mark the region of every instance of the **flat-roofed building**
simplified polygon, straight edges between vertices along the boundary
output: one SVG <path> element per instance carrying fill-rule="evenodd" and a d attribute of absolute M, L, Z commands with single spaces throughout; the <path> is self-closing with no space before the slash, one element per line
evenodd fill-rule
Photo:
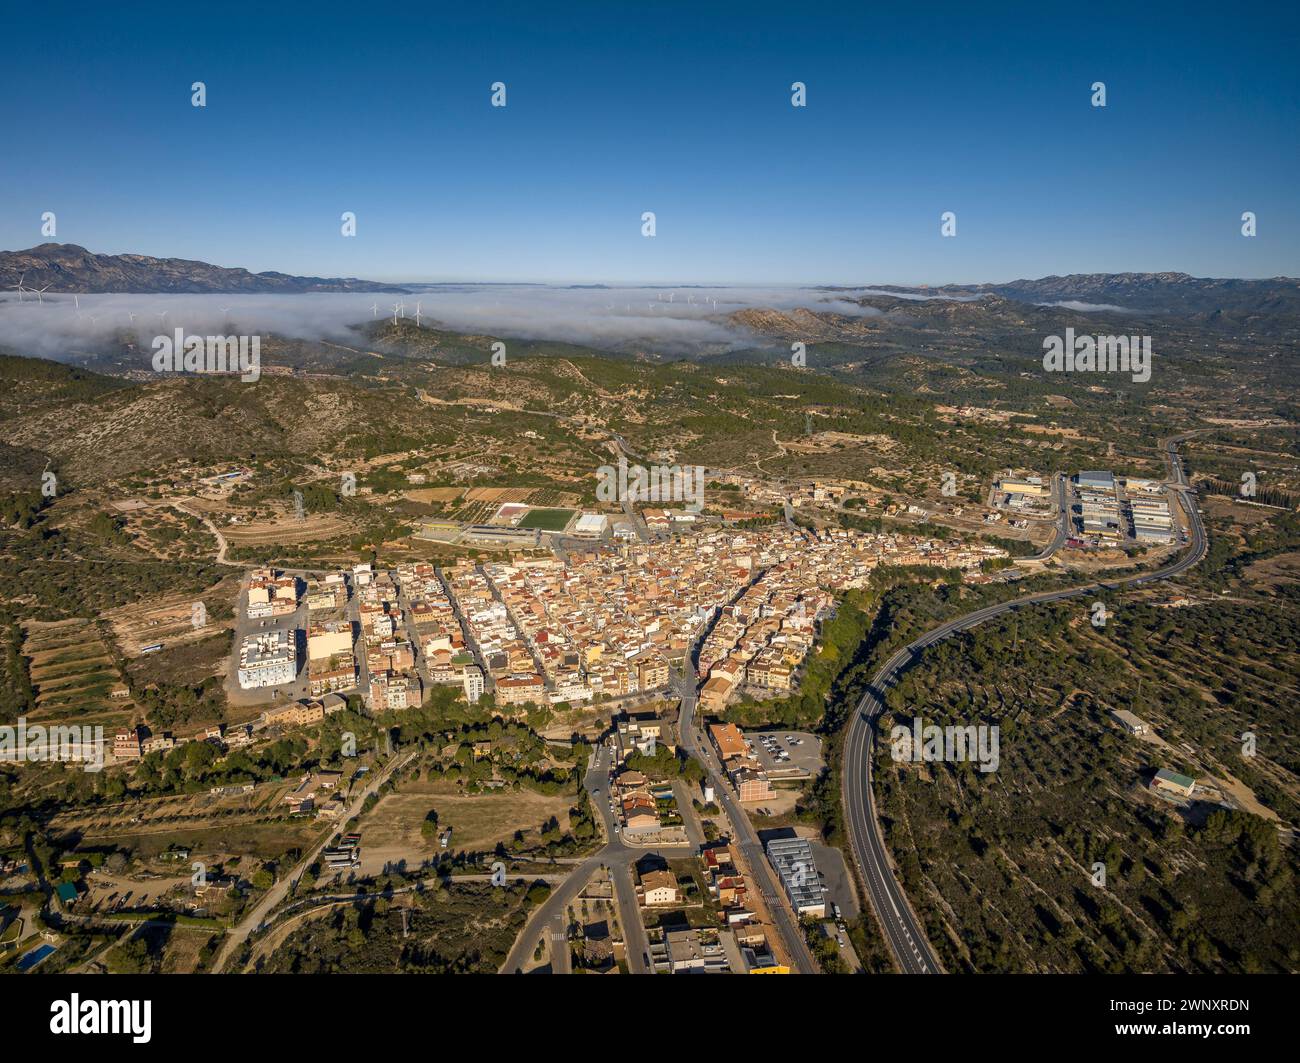
<path fill-rule="evenodd" d="M 771 797 L 770 782 L 765 772 L 758 768 L 746 765 L 733 768 L 729 773 L 737 792 L 738 800 L 742 803 L 765 801 Z"/>
<path fill-rule="evenodd" d="M 536 548 L 540 543 L 540 530 L 531 529 L 478 525 L 466 529 L 463 541 L 468 544 L 503 545 Z"/>
<path fill-rule="evenodd" d="M 475 705 L 484 692 L 484 678 L 480 669 L 475 666 L 466 666 L 463 673 L 463 685 L 467 701 Z"/>
<path fill-rule="evenodd" d="M 597 513 L 583 513 L 574 526 L 569 534 L 576 538 L 589 539 L 597 539 L 602 538 L 610 524 L 607 516 Z"/>
<path fill-rule="evenodd" d="M 380 673 L 372 676 L 368 704 L 372 712 L 378 712 L 416 707 L 422 703 L 422 683 L 418 676 L 400 674 Z"/>
<path fill-rule="evenodd" d="M 665 949 L 668 968 L 674 973 L 725 973 L 728 969 L 725 953 L 720 942 L 705 941 L 700 932 L 694 929 L 669 930 L 665 935 Z"/>
<path fill-rule="evenodd" d="M 667 660 L 659 653 L 652 651 L 645 651 L 628 661 L 637 667 L 639 689 L 644 692 L 666 685 L 669 679 L 669 668 Z"/>
<path fill-rule="evenodd" d="M 1169 503 L 1163 499 L 1155 498 L 1150 499 L 1136 498 L 1130 500 L 1131 509 L 1135 512 L 1142 512 L 1169 513 Z"/>
<path fill-rule="evenodd" d="M 1115 489 L 1115 482 L 1113 473 L 1109 471 L 1090 470 L 1079 472 L 1076 477 L 1076 481 L 1081 488 L 1091 488 L 1113 493 Z"/>
<path fill-rule="evenodd" d="M 242 689 L 255 689 L 293 682 L 296 674 L 296 652 L 288 631 L 277 629 L 273 631 L 258 634 L 245 638 L 241 646 L 238 680 Z"/>
<path fill-rule="evenodd" d="M 314 660 L 309 662 L 309 688 L 312 695 L 317 696 L 327 693 L 350 689 L 356 685 L 356 661 L 350 651 L 332 656 L 324 660 Z"/>
<path fill-rule="evenodd" d="M 766 846 L 768 858 L 778 876 L 795 913 L 800 916 L 807 914 L 816 917 L 824 917 L 826 913 L 825 894 L 809 843 L 805 838 L 773 838 Z"/>
<path fill-rule="evenodd" d="M 999 481 L 998 488 L 1005 493 L 1028 495 L 1034 497 L 1041 497 L 1047 495 L 1049 489 L 1039 477 L 1029 477 L 1024 479 L 1006 478 Z"/>
<path fill-rule="evenodd" d="M 1153 791 L 1172 794 L 1183 797 L 1189 797 L 1193 795 L 1196 785 L 1195 780 L 1188 776 L 1165 769 L 1159 769 L 1153 778 L 1150 785 Z"/>
<path fill-rule="evenodd" d="M 309 726 L 322 721 L 328 716 L 345 708 L 346 704 L 333 699 L 329 704 L 318 700 L 308 700 L 281 706 L 270 707 L 263 711 L 262 720 L 263 725 L 298 726 Z"/>
<path fill-rule="evenodd" d="M 1125 709 L 1111 711 L 1112 717 L 1118 721 L 1131 735 L 1143 735 L 1149 733 L 1149 725 L 1130 711 Z"/>
<path fill-rule="evenodd" d="M 340 604 L 338 594 L 332 589 L 314 590 L 306 595 L 305 601 L 309 611 L 316 611 L 333 609 Z"/>

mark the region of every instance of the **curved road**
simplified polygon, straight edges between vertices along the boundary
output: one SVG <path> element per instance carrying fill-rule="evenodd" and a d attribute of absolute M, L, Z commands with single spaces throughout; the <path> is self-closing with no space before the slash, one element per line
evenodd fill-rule
<path fill-rule="evenodd" d="M 569 953 L 567 946 L 567 907 L 578 897 L 597 868 L 607 868 L 613 885 L 624 937 L 628 969 L 633 974 L 650 973 L 649 943 L 641 918 L 630 868 L 632 862 L 652 852 L 675 858 L 694 854 L 694 847 L 656 846 L 629 846 L 614 829 L 615 819 L 608 806 L 609 790 L 610 753 L 603 741 L 597 748 L 587 770 L 584 787 L 594 807 L 601 815 L 608 840 L 603 847 L 577 862 L 567 877 L 531 915 L 500 968 L 499 973 L 519 973 L 528 962 L 539 939 L 548 936 L 559 963 L 551 968 L 556 973 L 568 973 Z"/>
<path fill-rule="evenodd" d="M 404 756 L 393 755 L 379 771 L 374 772 L 365 785 L 352 799 L 345 811 L 321 835 L 290 873 L 282 875 L 237 924 L 228 930 L 214 958 L 210 970 L 219 973 L 253 931 L 268 921 L 275 908 L 286 898 L 331 839 L 358 815 L 365 800 L 399 769 L 407 764 L 420 751 L 412 750 Z"/>
<path fill-rule="evenodd" d="M 883 710 L 883 696 L 899 675 L 927 647 L 959 631 L 967 630 L 995 617 L 1024 606 L 1085 596 L 1106 590 L 1171 578 L 1200 562 L 1208 549 L 1208 542 L 1194 494 L 1188 497 L 1189 486 L 1175 446 L 1195 432 L 1165 440 L 1165 455 L 1171 471 L 1175 497 L 1179 498 L 1192 532 L 1191 548 L 1171 566 L 1144 574 L 1063 590 L 1039 593 L 982 608 L 934 628 L 894 654 L 877 673 L 852 715 L 845 738 L 843 785 L 850 840 L 855 859 L 888 944 L 903 973 L 940 973 L 942 969 L 892 868 L 874 806 L 870 770 L 875 733 L 874 722 Z"/>

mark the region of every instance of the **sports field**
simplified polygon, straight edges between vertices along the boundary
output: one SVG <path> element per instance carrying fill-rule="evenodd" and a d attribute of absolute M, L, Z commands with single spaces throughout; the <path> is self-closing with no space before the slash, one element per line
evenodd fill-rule
<path fill-rule="evenodd" d="M 519 522 L 518 527 L 526 529 L 539 529 L 545 531 L 562 531 L 573 517 L 576 511 L 571 509 L 533 509 Z"/>

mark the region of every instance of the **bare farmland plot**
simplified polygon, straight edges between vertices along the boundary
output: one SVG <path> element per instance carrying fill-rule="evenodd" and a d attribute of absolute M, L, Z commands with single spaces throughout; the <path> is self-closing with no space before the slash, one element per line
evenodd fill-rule
<path fill-rule="evenodd" d="M 393 863 L 403 860 L 414 863 L 436 853 L 436 842 L 422 838 L 420 827 L 430 810 L 436 810 L 440 829 L 453 828 L 452 851 L 492 851 L 499 842 L 509 842 L 517 831 L 524 831 L 526 841 L 538 841 L 538 827 L 554 816 L 564 831 L 568 827 L 567 811 L 576 799 L 571 795 L 544 795 L 525 790 L 475 795 L 466 795 L 437 784 L 416 783 L 405 786 L 401 792 L 386 795 L 363 824 L 366 856 Z"/>
<path fill-rule="evenodd" d="M 231 625 L 213 620 L 217 602 L 235 600 L 237 581 L 232 578 L 200 598 L 187 594 L 176 594 L 150 599 L 108 611 L 103 617 L 111 624 L 119 649 L 126 658 L 139 657 L 142 647 L 161 642 L 170 647 L 196 641 L 227 629 Z M 204 603 L 204 623 L 198 626 L 194 621 L 194 604 L 200 600 Z"/>
<path fill-rule="evenodd" d="M 466 489 L 450 487 L 451 488 L 428 488 L 416 489 L 403 492 L 404 496 L 411 501 L 430 504 L 449 504 L 458 501 L 464 493 Z"/>
<path fill-rule="evenodd" d="M 479 487 L 469 489 L 466 494 L 466 502 L 480 502 L 492 504 L 494 508 L 503 503 L 520 503 L 524 502 L 533 489 L 529 488 L 498 488 Z"/>

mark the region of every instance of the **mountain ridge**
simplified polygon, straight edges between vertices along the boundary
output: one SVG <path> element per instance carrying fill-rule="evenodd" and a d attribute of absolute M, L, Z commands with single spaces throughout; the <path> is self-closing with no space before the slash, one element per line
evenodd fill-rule
<path fill-rule="evenodd" d="M 1023 278 L 1008 282 L 918 287 L 891 285 L 874 286 L 880 291 L 938 296 L 951 295 L 974 296 L 996 295 L 1026 303 L 1074 301 L 1121 306 L 1124 310 L 1210 314 L 1224 311 L 1240 313 L 1279 309 L 1300 312 L 1300 279 L 1282 276 L 1270 278 L 1203 278 L 1176 271 L 1144 272 L 1055 274 L 1035 279 Z"/>
<path fill-rule="evenodd" d="M 74 244 L 45 243 L 25 250 L 0 251 L 0 288 L 11 291 L 21 282 L 28 290 L 47 287 L 62 294 L 98 294 L 121 293 L 144 294 L 303 294 L 315 292 L 410 293 L 405 287 L 351 278 L 329 278 L 296 276 L 274 271 L 254 273 L 240 267 L 224 267 L 197 260 L 130 254 L 113 255 L 96 253 Z"/>

